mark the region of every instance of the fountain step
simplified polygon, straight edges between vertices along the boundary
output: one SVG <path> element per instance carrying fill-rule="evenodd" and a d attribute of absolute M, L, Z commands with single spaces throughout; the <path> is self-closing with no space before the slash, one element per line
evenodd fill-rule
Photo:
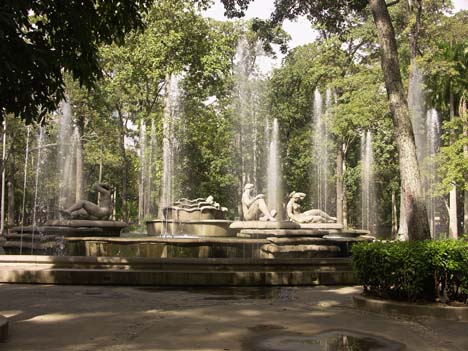
<path fill-rule="evenodd" d="M 258 229 L 262 230 L 275 229 L 298 229 L 300 228 L 299 224 L 289 221 L 234 221 L 230 226 L 231 229 L 250 229 L 254 230 Z"/>
<path fill-rule="evenodd" d="M 51 225 L 48 224 L 36 226 L 25 226 L 23 227 L 19 226 L 9 229 L 9 234 L 22 233 L 30 233 L 51 235 L 68 236 L 88 236 L 92 235 L 99 236 L 119 236 L 121 230 L 127 226 L 127 224 L 122 222 L 108 221 L 96 221 L 74 220 L 68 221 L 50 221 Z M 104 225 L 99 225 L 103 222 L 111 222 Z M 74 222 L 72 226 L 72 222 Z"/>
<path fill-rule="evenodd" d="M 301 229 L 344 229 L 343 224 L 339 223 L 301 223 L 299 224 Z"/>
<path fill-rule="evenodd" d="M 329 233 L 327 231 L 323 231 L 315 229 L 268 229 L 242 229 L 237 235 L 238 238 L 247 238 L 258 239 L 272 237 L 289 237 L 298 236 L 321 237 Z"/>
<path fill-rule="evenodd" d="M 269 244 L 261 247 L 262 257 L 267 258 L 284 258 L 320 258 L 335 257 L 342 251 L 338 246 L 330 245 L 288 245 L 280 246 L 273 244 Z"/>
<path fill-rule="evenodd" d="M 69 219 L 71 220 L 65 219 L 67 220 L 50 220 L 45 223 L 45 226 L 51 226 L 74 227 L 87 227 L 110 228 L 117 228 L 122 229 L 128 227 L 127 223 L 119 221 L 105 220 L 87 220 Z"/>
<path fill-rule="evenodd" d="M 83 227 L 78 227 L 56 226 L 48 226 L 45 225 L 41 226 L 22 226 L 24 227 L 19 226 L 10 228 L 7 235 L 19 234 L 24 233 L 34 233 L 38 234 L 43 233 L 60 235 L 64 236 L 64 233 L 84 233 L 89 234 L 97 232 L 98 233 L 102 233 L 102 229 L 94 227 L 89 228 Z"/>
<path fill-rule="evenodd" d="M 369 231 L 364 230 L 346 229 L 320 229 L 314 228 L 316 229 L 242 229 L 236 236 L 240 238 L 254 238 L 261 239 L 259 238 L 278 237 L 323 237 L 327 239 L 333 240 L 338 237 L 340 240 L 344 238 L 354 238 L 363 235 L 368 235 Z"/>
<path fill-rule="evenodd" d="M 345 285 L 356 284 L 356 279 L 351 269 L 351 260 L 346 258 L 336 259 L 255 259 L 251 260 L 237 259 L 160 259 L 138 258 L 96 257 L 77 257 L 30 256 L 0 255 L 0 283 L 31 283 L 54 284 L 141 285 L 170 286 L 227 286 L 314 285 L 320 284 L 337 285 Z"/>
<path fill-rule="evenodd" d="M 272 243 L 279 246 L 288 245 L 306 245 L 310 244 L 323 245 L 327 245 L 332 244 L 332 241 L 317 237 L 267 237 L 267 240 Z M 258 239 L 249 239 L 252 240 L 260 240 Z"/>

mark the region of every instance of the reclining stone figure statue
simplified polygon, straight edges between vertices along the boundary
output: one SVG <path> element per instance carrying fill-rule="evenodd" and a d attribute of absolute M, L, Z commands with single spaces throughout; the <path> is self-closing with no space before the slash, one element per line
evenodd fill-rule
<path fill-rule="evenodd" d="M 300 210 L 301 205 L 297 202 L 304 199 L 306 195 L 305 193 L 297 192 L 294 191 L 289 195 L 290 199 L 286 207 L 286 211 L 288 216 L 291 221 L 298 223 L 335 223 L 337 219 L 329 215 L 325 212 L 319 209 L 314 209 L 306 211 L 301 213 Z"/>
<path fill-rule="evenodd" d="M 101 184 L 97 183 L 94 188 L 100 193 L 100 203 L 99 205 L 89 201 L 85 200 L 81 200 L 77 202 L 70 207 L 59 212 L 64 219 L 73 219 L 96 220 L 108 220 L 113 210 L 113 202 L 111 197 L 112 191 L 111 187 L 106 184 Z"/>

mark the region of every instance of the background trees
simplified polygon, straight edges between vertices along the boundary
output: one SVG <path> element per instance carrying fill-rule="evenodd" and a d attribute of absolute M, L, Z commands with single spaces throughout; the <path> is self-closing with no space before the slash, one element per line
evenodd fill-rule
<path fill-rule="evenodd" d="M 245 182 L 254 182 L 259 192 L 266 191 L 266 150 L 273 117 L 279 120 L 285 191 L 305 191 L 312 199 L 317 146 L 312 142 L 317 129 L 313 126 L 314 95 L 317 90 L 325 97 L 327 89 L 334 103 L 326 115 L 329 131 L 326 147 L 330 172 L 327 180 L 333 192 L 333 208 L 328 208 L 350 226 L 361 226 L 361 137 L 369 131 L 373 136 L 374 172 L 378 230 L 388 237 L 395 233 L 402 178 L 397 162 L 402 132 L 395 129 L 395 112 L 389 108 L 374 21 L 365 1 L 335 2 L 316 1 L 310 10 L 295 4 L 288 12 L 282 7 L 293 3 L 281 1 L 272 22 L 307 12 L 319 31 L 319 38 L 316 42 L 290 50 L 281 65 L 269 75 L 262 74 L 257 65 L 258 56 L 271 55 L 273 46 L 262 48 L 262 34 L 277 43 L 284 43 L 288 35 L 259 21 L 220 23 L 200 16 L 200 3 L 186 0 L 171 1 L 166 0 L 144 8 L 137 21 L 145 30 L 132 30 L 125 35 L 125 44 L 120 46 L 110 41 L 95 42 L 95 62 L 102 78 L 89 89 L 81 87 L 73 72 L 59 72 L 66 85 L 65 92 L 73 111 L 73 125 L 79 132 L 83 154 L 83 195 L 95 201 L 90 190 L 93 183 L 100 179 L 116 186 L 116 216 L 136 223 L 155 216 L 159 205 L 162 167 L 163 120 L 170 77 L 178 77 L 181 89 L 177 134 L 178 166 L 176 174 L 177 196 L 192 197 L 214 196 L 217 201 L 231 210 L 230 217 L 237 216 L 238 197 Z M 440 1 L 431 1 L 420 13 L 416 55 L 412 52 L 415 12 L 411 12 L 404 1 L 389 10 L 397 33 L 401 79 L 395 103 L 405 103 L 411 64 L 416 63 L 425 76 L 425 105 L 437 108 L 446 124 L 441 151 L 437 193 L 444 198 L 455 184 L 460 190 L 466 189 L 466 130 L 465 126 L 466 72 L 466 12 L 450 17 L 445 15 Z M 45 197 L 44 207 L 52 209 L 58 205 L 51 199 L 57 186 L 55 177 L 57 157 L 53 151 L 58 130 L 56 113 L 49 113 L 45 133 L 50 145 L 40 156 L 37 147 L 38 127 L 30 126 L 30 150 L 26 154 L 27 130 L 20 120 L 11 119 L 7 145 L 14 151 L 5 162 L 10 185 L 8 206 L 10 223 L 31 221 L 30 211 L 23 219 L 22 200 L 28 210 L 34 207 L 34 173 L 39 156 L 48 158 L 41 174 L 45 178 L 39 195 Z M 400 111 L 407 129 L 409 113 Z M 416 229 L 414 238 L 421 238 L 425 230 Z M 459 194 L 456 201 L 466 206 L 468 202 Z M 227 2 L 228 11 L 234 10 L 234 2 Z M 320 19 L 316 16 L 326 10 L 326 16 Z M 24 164 L 27 160 L 28 166 L 25 179 Z M 49 96 L 53 100 L 59 97 L 58 93 Z M 44 105 L 46 109 L 53 110 L 52 105 Z M 24 178 L 28 184 L 23 192 Z M 38 114 L 28 120 L 41 118 Z"/>

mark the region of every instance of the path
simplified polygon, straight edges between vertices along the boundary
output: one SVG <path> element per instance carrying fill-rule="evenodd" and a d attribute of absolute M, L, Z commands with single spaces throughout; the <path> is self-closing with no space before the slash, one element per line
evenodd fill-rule
<path fill-rule="evenodd" d="M 359 311 L 351 304 L 351 296 L 361 291 L 357 287 L 265 288 L 203 288 L 181 289 L 90 286 L 66 286 L 2 284 L 0 288 L 0 313 L 10 318 L 10 331 L 8 341 L 0 346 L 0 350 L 30 350 L 71 351 L 100 350 L 109 351 L 132 350 L 138 351 L 163 350 L 191 351 L 240 350 L 248 351 L 277 350 L 269 346 L 273 337 L 298 337 L 305 338 L 325 330 L 340 329 L 375 335 L 404 343 L 408 350 L 425 351 L 468 350 L 468 323 L 420 321 Z"/>

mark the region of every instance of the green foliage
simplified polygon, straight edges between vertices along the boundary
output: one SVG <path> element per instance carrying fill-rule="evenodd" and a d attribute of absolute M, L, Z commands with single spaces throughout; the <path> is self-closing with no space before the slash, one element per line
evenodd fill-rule
<path fill-rule="evenodd" d="M 453 186 L 468 191 L 468 164 L 467 155 L 465 151 L 468 147 L 468 134 L 467 130 L 468 114 L 466 111 L 466 102 L 462 99 L 460 107 L 460 115 L 455 117 L 450 121 L 444 122 L 443 126 L 445 146 L 441 147 L 440 151 L 435 160 L 439 174 L 439 179 L 435 191 L 436 195 L 441 195 L 445 194 L 451 190 Z"/>
<path fill-rule="evenodd" d="M 193 2 L 184 0 L 157 2 L 142 19 L 146 30 L 128 33 L 124 46 L 106 45 L 101 47 L 99 53 L 104 76 L 99 85 L 90 91 L 83 90 L 70 80 L 67 89 L 77 120 L 82 120 L 82 133 L 86 136 L 84 150 L 88 178 L 97 180 L 100 163 L 103 167 L 105 180 L 117 186 L 116 208 L 121 212 L 116 215 L 129 219 L 135 218 L 138 208 L 139 187 L 141 167 L 137 150 L 132 145 L 139 146 L 139 134 L 136 127 L 142 124 L 147 126 L 146 135 L 149 140 L 149 126 L 154 125 L 157 144 L 153 152 L 153 160 L 151 166 L 151 207 L 155 207 L 158 202 L 158 188 L 161 175 L 162 123 L 167 80 L 171 74 L 181 74 L 183 92 L 180 122 L 183 132 L 179 137 L 180 147 L 184 155 L 180 162 L 180 178 L 186 174 L 191 180 L 180 179 L 183 195 L 199 197 L 209 193 L 224 205 L 232 183 L 229 142 L 231 121 L 226 100 L 232 81 L 231 76 L 232 62 L 237 43 L 238 33 L 233 24 L 217 22 L 202 17 Z M 217 102 L 208 106 L 204 103 L 209 97 L 215 98 Z"/>
<path fill-rule="evenodd" d="M 122 43 L 125 36 L 132 29 L 142 27 L 141 15 L 152 1 L 147 0 L 107 1 L 84 1 L 73 0 L 67 1 L 47 0 L 43 1 L 5 0 L 0 5 L 0 58 L 2 65 L 0 69 L 0 120 L 6 113 L 11 113 L 28 121 L 40 120 L 48 112 L 54 111 L 59 103 L 65 96 L 63 72 L 68 72 L 83 85 L 91 87 L 102 74 L 98 61 L 98 46 L 115 42 Z"/>
<path fill-rule="evenodd" d="M 359 279 L 363 285 L 365 294 L 377 297 L 411 301 L 460 301 L 467 302 L 468 296 L 468 243 L 464 241 L 446 240 L 439 241 L 403 242 L 386 242 L 362 243 L 354 245 L 352 249 L 353 259 L 353 265 Z"/>

